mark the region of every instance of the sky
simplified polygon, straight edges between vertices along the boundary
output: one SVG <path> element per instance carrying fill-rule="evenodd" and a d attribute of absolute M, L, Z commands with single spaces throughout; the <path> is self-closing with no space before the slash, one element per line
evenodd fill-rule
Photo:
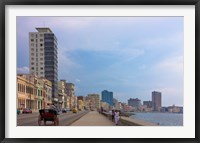
<path fill-rule="evenodd" d="M 152 91 L 158 91 L 162 93 L 162 106 L 170 106 L 174 104 L 178 106 L 183 106 L 183 71 L 184 59 L 183 55 L 184 51 L 184 28 L 183 17 L 17 17 L 16 30 L 17 28 L 17 73 L 29 73 L 29 32 L 36 32 L 36 27 L 49 27 L 57 37 L 58 43 L 58 79 L 64 79 L 75 84 L 75 96 L 85 96 L 88 94 L 95 93 L 100 94 L 104 90 L 112 91 L 115 99 L 127 103 L 129 98 L 139 98 L 142 102 L 151 100 Z"/>

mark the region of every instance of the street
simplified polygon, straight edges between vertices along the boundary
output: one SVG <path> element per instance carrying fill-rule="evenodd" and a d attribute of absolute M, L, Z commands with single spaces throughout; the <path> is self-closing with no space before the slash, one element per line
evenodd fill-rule
<path fill-rule="evenodd" d="M 83 116 L 90 111 L 78 111 L 77 113 L 73 113 L 70 111 L 66 112 L 68 113 L 60 113 L 62 114 L 58 115 L 59 121 L 59 126 L 68 126 L 78 119 Z M 39 113 L 33 113 L 31 114 L 21 114 L 17 115 L 17 126 L 38 126 L 38 119 Z M 53 126 L 53 122 L 49 121 L 47 121 L 46 126 Z M 43 121 L 42 124 L 43 125 L 44 125 Z"/>

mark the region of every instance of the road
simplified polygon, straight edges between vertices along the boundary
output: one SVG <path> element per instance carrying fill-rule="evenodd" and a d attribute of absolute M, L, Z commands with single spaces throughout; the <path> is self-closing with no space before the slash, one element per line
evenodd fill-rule
<path fill-rule="evenodd" d="M 59 121 L 59 126 L 68 126 L 78 119 L 83 116 L 90 111 L 78 111 L 77 113 L 73 113 L 70 111 L 66 112 L 68 113 L 60 113 L 62 114 L 58 115 Z M 39 113 L 33 113 L 31 114 L 21 114 L 17 115 L 17 126 L 38 126 L 38 119 Z M 46 125 L 49 126 L 53 126 L 53 122 L 49 121 L 47 121 Z M 44 125 L 43 123 L 42 121 L 42 125 Z"/>

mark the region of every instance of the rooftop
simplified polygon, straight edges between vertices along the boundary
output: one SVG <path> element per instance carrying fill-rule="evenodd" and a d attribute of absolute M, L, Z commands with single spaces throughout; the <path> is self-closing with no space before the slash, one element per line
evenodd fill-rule
<path fill-rule="evenodd" d="M 35 29 L 39 32 L 52 32 L 50 28 L 46 27 L 39 27 L 41 28 L 37 28 Z"/>

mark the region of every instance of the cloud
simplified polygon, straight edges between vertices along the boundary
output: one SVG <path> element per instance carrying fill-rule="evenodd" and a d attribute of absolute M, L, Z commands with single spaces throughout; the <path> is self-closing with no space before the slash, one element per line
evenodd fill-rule
<path fill-rule="evenodd" d="M 29 73 L 29 67 L 23 66 L 25 67 L 17 68 L 17 73 L 20 74 L 25 74 Z"/>
<path fill-rule="evenodd" d="M 174 87 L 160 87 L 162 88 L 157 88 L 156 91 L 160 91 L 162 94 L 162 105 L 167 106 L 165 105 L 169 106 L 175 104 L 179 106 L 179 105 L 182 106 L 183 106 L 183 101 L 184 95 L 183 88 L 181 91 L 180 88 Z M 152 90 L 153 91 L 156 89 Z"/>
<path fill-rule="evenodd" d="M 155 65 L 154 69 L 159 71 L 171 73 L 183 75 L 183 56 L 178 56 L 174 57 L 169 57 L 166 59 L 165 59 L 157 64 L 158 65 Z"/>
<path fill-rule="evenodd" d="M 75 79 L 76 82 L 79 83 L 81 82 L 80 79 Z"/>

